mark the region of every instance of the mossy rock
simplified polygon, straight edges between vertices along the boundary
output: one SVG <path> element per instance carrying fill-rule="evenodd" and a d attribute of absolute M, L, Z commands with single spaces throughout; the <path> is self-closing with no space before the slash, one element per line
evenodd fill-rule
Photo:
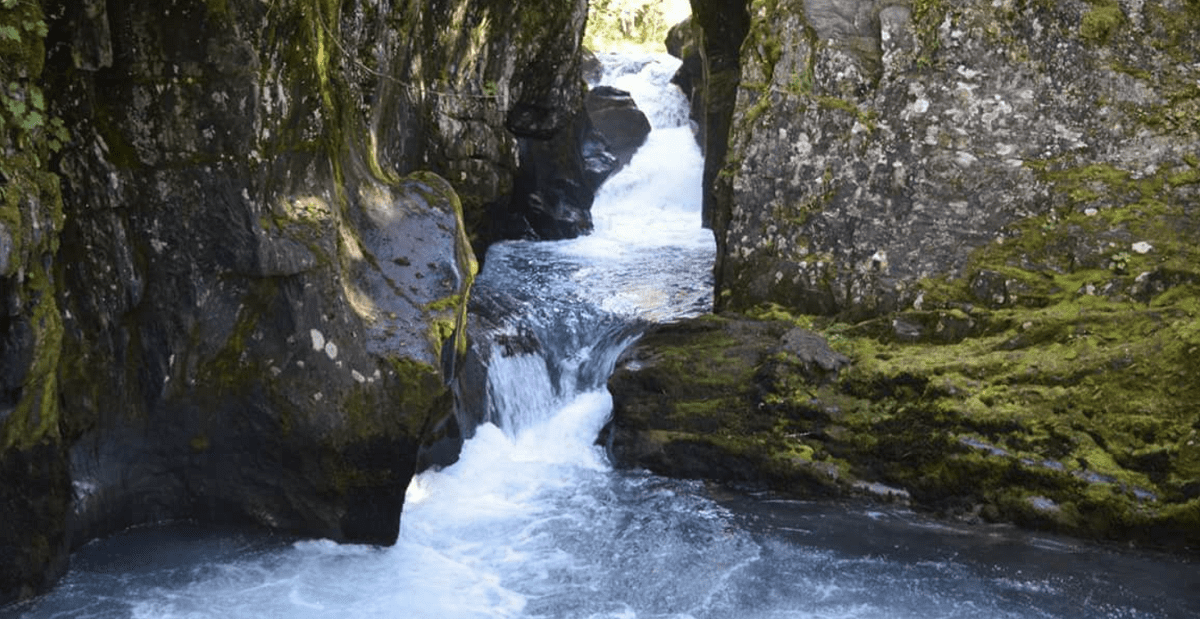
<path fill-rule="evenodd" d="M 1199 373 L 1190 359 L 1200 350 L 1199 293 L 1175 289 L 1147 306 L 1086 296 L 1046 307 L 988 312 L 980 330 L 952 341 L 912 340 L 881 335 L 875 328 L 801 316 L 791 319 L 778 307 L 760 313 L 766 322 L 725 315 L 654 329 L 628 353 L 609 385 L 614 394 L 613 453 L 619 463 L 648 467 L 660 473 L 754 485 L 801 496 L 855 495 L 872 486 L 925 510 L 951 518 L 1008 522 L 1093 538 L 1141 542 L 1189 552 L 1200 550 L 1198 465 L 1200 461 Z M 799 323 L 812 328 L 854 362 L 829 381 L 813 380 L 793 358 L 779 352 L 782 334 Z"/>

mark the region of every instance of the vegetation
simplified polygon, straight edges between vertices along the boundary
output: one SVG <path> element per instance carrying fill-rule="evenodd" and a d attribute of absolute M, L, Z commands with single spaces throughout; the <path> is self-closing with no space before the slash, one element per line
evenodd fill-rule
<path fill-rule="evenodd" d="M 1169 290 L 1145 305 L 1088 296 L 1038 309 L 948 310 L 909 313 L 854 325 L 813 317 L 789 315 L 782 307 L 761 307 L 750 322 L 731 316 L 705 319 L 706 331 L 681 337 L 669 327 L 642 343 L 654 350 L 654 364 L 642 366 L 636 379 L 664 391 L 659 419 L 648 419 L 624 402 L 617 387 L 618 422 L 648 428 L 641 440 L 658 445 L 643 451 L 672 454 L 703 452 L 713 470 L 726 471 L 727 480 L 764 485 L 779 492 L 798 495 L 858 494 L 884 483 L 886 498 L 903 497 L 917 507 L 955 518 L 1014 522 L 1083 536 L 1200 548 L 1200 424 L 1194 404 L 1200 396 L 1200 376 L 1191 360 L 1200 349 L 1200 296 L 1194 286 Z M 796 325 L 813 327 L 853 363 L 832 380 L 814 379 L 811 366 L 779 346 L 779 334 Z M 651 467 L 675 474 L 696 474 L 669 462 L 650 462 Z M 914 327 L 901 336 L 894 327 L 897 321 Z M 724 343 L 730 333 L 738 333 L 737 344 Z"/>
<path fill-rule="evenodd" d="M 31 0 L 1 0 L 0 5 L 0 237 L 4 242 L 0 243 L 0 276 L 14 286 L 14 296 L 33 331 L 32 357 L 17 397 L 16 410 L 0 428 L 0 447 L 18 445 L 26 449 L 47 438 L 57 439 L 58 401 L 56 370 L 61 349 L 62 323 L 55 297 L 53 275 L 45 257 L 57 250 L 58 232 L 62 224 L 62 203 L 57 176 L 49 170 L 49 160 L 70 137 L 60 120 L 52 117 L 40 84 L 45 52 L 43 41 L 48 29 L 40 4 Z"/>
<path fill-rule="evenodd" d="M 590 3 L 587 28 L 584 39 L 585 48 L 600 51 L 642 51 L 665 52 L 664 42 L 669 28 L 685 18 L 690 12 L 687 0 L 594 0 Z"/>

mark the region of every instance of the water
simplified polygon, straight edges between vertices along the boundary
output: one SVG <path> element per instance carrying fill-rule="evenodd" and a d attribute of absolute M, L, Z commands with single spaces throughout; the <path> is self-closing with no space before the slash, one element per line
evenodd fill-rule
<path fill-rule="evenodd" d="M 680 95 L 662 88 L 674 65 L 609 57 L 609 81 L 634 92 L 656 128 L 629 168 L 604 186 L 595 206 L 596 234 L 572 242 L 500 244 L 490 254 L 475 295 L 508 295 L 523 305 L 520 313 L 500 319 L 498 334 L 534 333 L 541 352 L 494 353 L 489 378 L 491 409 L 455 465 L 417 477 L 408 490 L 399 543 L 387 548 L 292 540 L 255 531 L 215 530 L 188 523 L 138 529 L 88 545 L 73 555 L 71 572 L 54 592 L 24 606 L 0 609 L 0 616 L 138 618 L 208 617 L 591 618 L 997 618 L 1200 617 L 1200 568 L 1181 559 L 1129 553 L 1000 528 L 957 527 L 931 522 L 907 512 L 733 495 L 715 496 L 701 483 L 663 479 L 641 471 L 613 471 L 594 439 L 610 413 L 611 401 L 603 385 L 617 355 L 639 322 L 668 320 L 704 311 L 709 302 L 712 238 L 699 227 L 700 156 L 687 124 Z"/>

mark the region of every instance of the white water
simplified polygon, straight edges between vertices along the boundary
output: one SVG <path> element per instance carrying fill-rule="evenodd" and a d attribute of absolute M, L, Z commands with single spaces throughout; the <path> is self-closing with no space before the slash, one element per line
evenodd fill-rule
<path fill-rule="evenodd" d="M 963 529 L 931 524 L 903 512 L 866 511 L 791 502 L 732 499 L 724 507 L 711 499 L 702 485 L 613 470 L 594 441 L 610 413 L 611 399 L 602 384 L 626 337 L 618 326 L 628 320 L 666 320 L 707 308 L 713 239 L 699 227 L 701 157 L 688 128 L 681 96 L 662 87 L 674 66 L 651 64 L 634 77 L 613 69 L 606 79 L 632 91 L 656 128 L 631 165 L 603 187 L 594 208 L 596 234 L 572 242 L 500 244 L 491 251 L 477 294 L 500 289 L 531 301 L 520 327 L 538 333 L 552 361 L 538 354 L 494 355 L 489 378 L 498 425 L 484 424 L 466 444 L 458 464 L 419 476 L 408 489 L 399 542 L 390 548 L 282 540 L 248 533 L 206 531 L 186 525 L 135 530 L 88 546 L 75 555 L 71 572 L 57 591 L 29 605 L 0 612 L 29 617 L 280 617 L 504 618 L 509 617 L 651 618 L 713 617 L 865 618 L 904 617 L 1183 617 L 1198 610 L 1196 567 L 1166 559 L 1144 558 L 994 529 Z"/>

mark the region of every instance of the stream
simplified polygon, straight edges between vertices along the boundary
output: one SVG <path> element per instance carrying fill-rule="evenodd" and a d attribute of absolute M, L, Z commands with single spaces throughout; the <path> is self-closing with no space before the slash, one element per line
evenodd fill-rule
<path fill-rule="evenodd" d="M 377 617 L 457 619 L 476 618 L 1131 618 L 1200 616 L 1200 568 L 1184 559 L 1117 549 L 1003 527 L 955 525 L 931 521 L 903 509 L 807 502 L 741 494 L 611 467 L 596 439 L 612 410 L 605 383 L 620 353 L 635 338 L 638 326 L 700 314 L 711 306 L 712 235 L 700 227 L 701 155 L 687 117 L 687 101 L 668 81 L 679 62 L 669 57 L 606 56 L 605 82 L 630 91 L 655 128 L 632 162 L 602 186 L 594 207 L 595 233 L 572 241 L 499 243 L 491 249 L 473 295 L 518 300 L 523 311 L 501 320 L 499 335 L 533 334 L 542 345 L 537 351 L 493 349 L 488 377 L 489 409 L 455 465 L 420 474 L 408 488 L 399 541 L 392 547 L 347 545 L 185 523 L 139 528 L 85 546 L 73 555 L 70 572 L 51 593 L 22 605 L 0 609 L 0 616 L 39 618 Z"/>

